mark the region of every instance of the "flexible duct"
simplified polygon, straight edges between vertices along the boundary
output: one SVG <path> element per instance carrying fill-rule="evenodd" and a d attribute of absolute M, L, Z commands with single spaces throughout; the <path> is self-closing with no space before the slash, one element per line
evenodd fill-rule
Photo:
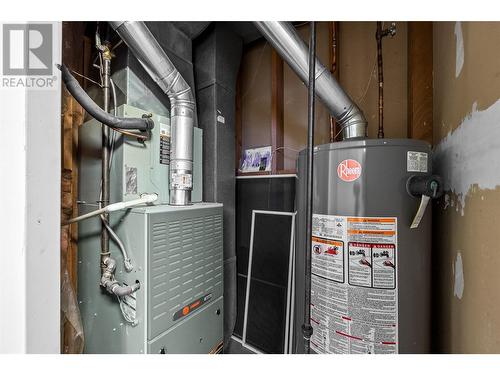
<path fill-rule="evenodd" d="M 316 58 L 315 63 L 316 67 L 315 72 L 315 78 L 316 93 L 329 110 L 338 123 L 343 139 L 363 138 L 367 136 L 367 122 L 362 112 L 352 100 L 345 92 L 326 67 Z M 296 31 L 293 25 L 289 22 L 269 21 L 253 22 L 267 40 L 292 69 L 307 86 L 308 83 L 308 48 Z"/>
<path fill-rule="evenodd" d="M 166 94 L 170 100 L 171 108 L 171 135 L 170 190 L 170 205 L 187 205 L 191 203 L 193 152 L 193 133 L 195 102 L 193 91 L 173 64 L 152 34 L 143 22 L 120 21 L 110 23 L 148 73 Z"/>

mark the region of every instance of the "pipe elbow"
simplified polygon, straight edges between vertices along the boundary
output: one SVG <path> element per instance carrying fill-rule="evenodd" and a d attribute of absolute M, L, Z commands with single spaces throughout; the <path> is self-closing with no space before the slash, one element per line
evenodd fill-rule
<path fill-rule="evenodd" d="M 353 103 L 337 120 L 340 127 L 340 131 L 344 140 L 351 139 L 367 138 L 367 121 L 364 115 L 358 107 Z"/>

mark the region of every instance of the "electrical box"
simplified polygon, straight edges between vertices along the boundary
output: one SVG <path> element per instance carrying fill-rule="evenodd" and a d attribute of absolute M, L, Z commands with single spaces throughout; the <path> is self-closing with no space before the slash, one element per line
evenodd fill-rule
<path fill-rule="evenodd" d="M 141 143 L 135 138 L 111 131 L 112 156 L 110 172 L 111 202 L 125 201 L 138 198 L 142 193 L 155 193 L 159 194 L 158 203 L 168 203 L 169 199 L 170 132 L 170 118 L 158 115 L 125 104 L 117 107 L 117 116 L 122 117 L 140 117 L 151 114 L 155 125 L 149 135 L 149 139 Z M 89 203 L 98 203 L 100 194 L 101 164 L 101 124 L 93 118 L 81 126 L 79 132 L 80 165 L 79 176 L 79 200 Z M 192 202 L 202 202 L 202 143 L 203 131 L 195 126 L 193 130 L 193 181 Z"/>
<path fill-rule="evenodd" d="M 215 203 L 198 203 L 190 206 L 179 207 L 164 205 L 139 207 L 110 214 L 110 222 L 130 254 L 134 268 L 131 272 L 126 272 L 123 266 L 123 257 L 113 241 L 110 246 L 111 256 L 117 263 L 116 278 L 129 286 L 139 280 L 141 288 L 128 298 L 120 305 L 116 297 L 107 293 L 99 286 L 100 274 L 100 220 L 96 218 L 84 221 L 79 224 L 78 296 L 84 329 L 86 353 L 203 353 L 216 352 L 222 348 L 223 334 L 223 205 Z M 133 325 L 124 320 L 121 309 L 125 310 L 126 314 L 136 320 L 137 324 Z"/>

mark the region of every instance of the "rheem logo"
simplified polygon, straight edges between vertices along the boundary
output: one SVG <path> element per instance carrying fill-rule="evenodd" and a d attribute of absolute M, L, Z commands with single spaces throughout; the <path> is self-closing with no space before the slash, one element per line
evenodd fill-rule
<path fill-rule="evenodd" d="M 3 76 L 43 76 L 52 75 L 53 61 L 53 51 L 52 24 L 3 24 Z"/>
<path fill-rule="evenodd" d="M 338 164 L 337 173 L 339 178 L 344 181 L 349 182 L 355 181 L 360 177 L 362 170 L 361 164 L 355 160 L 351 159 L 347 159 Z"/>

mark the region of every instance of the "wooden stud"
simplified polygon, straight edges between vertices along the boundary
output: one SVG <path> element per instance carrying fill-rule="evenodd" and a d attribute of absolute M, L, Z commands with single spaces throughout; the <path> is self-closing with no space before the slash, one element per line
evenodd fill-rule
<path fill-rule="evenodd" d="M 241 155 L 242 155 L 242 94 L 241 90 L 242 72 L 241 66 L 238 74 L 236 83 L 235 102 L 235 173 L 238 174 Z"/>
<path fill-rule="evenodd" d="M 272 75 L 271 82 L 272 98 L 271 103 L 272 107 L 271 114 L 271 142 L 273 154 L 271 171 L 273 175 L 284 169 L 284 91 L 283 68 L 283 61 L 277 52 L 273 48 L 272 53 Z"/>
<path fill-rule="evenodd" d="M 77 199 L 78 191 L 78 165 L 77 161 L 78 137 L 78 128 L 83 123 L 84 111 L 63 85 L 62 97 L 61 130 L 62 145 L 61 195 L 61 219 L 65 220 L 78 215 Z M 63 49 L 62 54 L 63 62 L 71 69 L 82 73 L 86 64 L 90 64 L 90 56 L 86 56 L 84 52 L 83 35 L 85 26 L 83 22 L 63 22 Z M 67 271 L 72 286 L 75 292 L 77 287 L 77 238 L 78 229 L 77 224 L 63 227 L 61 232 L 61 254 L 62 272 Z M 75 350 L 73 343 L 72 329 L 69 323 L 65 322 L 61 336 L 63 353 L 68 353 Z M 83 84 L 81 77 L 76 78 Z"/>
<path fill-rule="evenodd" d="M 408 130 L 408 138 L 424 140 L 432 144 L 433 140 L 433 76 L 433 27 L 432 22 L 408 22 Z"/>

